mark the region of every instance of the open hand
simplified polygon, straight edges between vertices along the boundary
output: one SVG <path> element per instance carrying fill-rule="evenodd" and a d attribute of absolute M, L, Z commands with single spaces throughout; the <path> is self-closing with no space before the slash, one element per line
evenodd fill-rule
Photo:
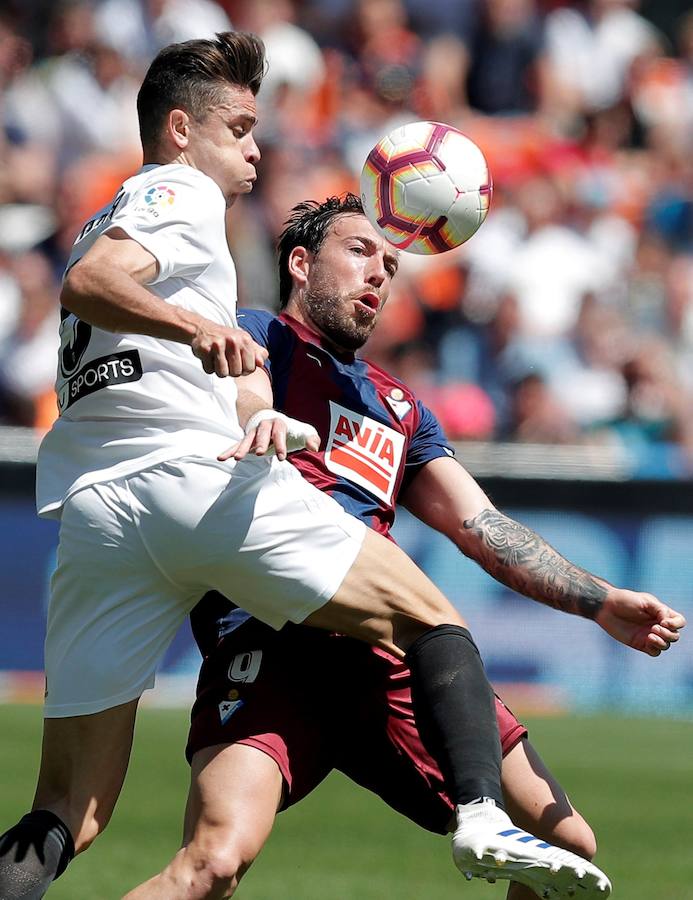
<path fill-rule="evenodd" d="M 284 460 L 288 453 L 303 449 L 318 451 L 320 444 L 320 438 L 315 428 L 311 425 L 289 417 L 273 409 L 263 409 L 251 416 L 247 424 L 245 437 L 239 442 L 233 445 L 217 457 L 221 462 L 230 459 L 240 460 L 250 453 L 260 456 L 276 454 L 278 459 Z"/>

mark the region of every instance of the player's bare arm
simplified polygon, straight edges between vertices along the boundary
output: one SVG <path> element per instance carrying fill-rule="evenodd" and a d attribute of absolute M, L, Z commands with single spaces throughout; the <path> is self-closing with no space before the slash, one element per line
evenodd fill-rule
<path fill-rule="evenodd" d="M 454 459 L 440 458 L 425 465 L 414 479 L 404 498 L 404 505 L 427 524 L 449 537 L 463 553 L 477 562 L 495 579 L 522 594 L 561 611 L 595 620 L 610 636 L 635 649 L 656 657 L 679 639 L 679 632 L 686 624 L 682 615 L 664 604 L 651 594 L 621 589 L 571 563 L 535 532 L 496 509 L 477 483 Z"/>
<path fill-rule="evenodd" d="M 464 525 L 475 537 L 474 556 L 492 576 L 515 590 L 562 611 L 588 618 L 595 619 L 604 606 L 610 585 L 571 563 L 532 530 L 496 509 L 487 509 L 464 521 Z"/>
<path fill-rule="evenodd" d="M 239 422 L 246 432 L 244 439 L 230 447 L 217 457 L 221 461 L 232 459 L 240 460 L 250 453 L 257 455 L 265 455 L 270 446 L 274 446 L 278 459 L 286 459 L 286 424 L 282 418 L 272 417 L 273 395 L 270 378 L 266 370 L 258 367 L 254 372 L 237 379 L 237 410 Z"/>
<path fill-rule="evenodd" d="M 273 408 L 273 395 L 271 383 L 268 372 L 260 366 L 252 373 L 239 378 L 237 384 L 237 410 L 239 422 L 246 432 L 244 439 L 230 447 L 217 457 L 221 462 L 230 459 L 240 460 L 250 453 L 260 456 L 274 453 L 281 460 L 285 459 L 288 452 L 306 448 L 314 451 L 319 448 L 320 440 L 316 431 L 312 426 L 289 417 Z"/>
<path fill-rule="evenodd" d="M 193 352 L 201 361 L 205 372 L 223 377 L 250 373 L 266 359 L 267 353 L 242 329 L 227 327 L 169 303 L 154 295 L 145 287 L 157 276 L 158 266 L 156 258 L 138 242 L 128 237 L 122 230 L 115 229 L 98 238 L 92 248 L 67 272 L 60 299 L 64 308 L 89 324 L 113 333 L 137 333 L 190 345 Z"/>
<path fill-rule="evenodd" d="M 685 618 L 649 594 L 617 588 L 568 561 L 535 532 L 498 511 L 489 509 L 464 522 L 464 526 L 475 534 L 479 543 L 479 555 L 477 559 L 493 577 L 517 591 L 562 611 L 593 619 L 613 637 L 633 648 L 656 656 L 679 639 L 679 630 L 685 626 Z"/>

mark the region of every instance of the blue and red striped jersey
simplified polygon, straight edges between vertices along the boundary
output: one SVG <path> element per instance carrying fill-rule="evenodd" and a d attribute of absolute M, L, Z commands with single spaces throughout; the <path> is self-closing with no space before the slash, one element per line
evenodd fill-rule
<path fill-rule="evenodd" d="M 256 342 L 269 350 L 266 366 L 272 380 L 275 408 L 292 417 L 314 425 L 322 439 L 319 452 L 300 451 L 288 457 L 308 481 L 334 497 L 348 512 L 383 534 L 388 534 L 394 520 L 396 499 L 422 465 L 438 457 L 452 454 L 438 421 L 404 384 L 374 364 L 351 353 L 340 353 L 309 328 L 286 314 L 275 317 L 264 311 L 240 310 L 237 323 L 249 332 Z"/>
<path fill-rule="evenodd" d="M 308 481 L 329 494 L 350 513 L 389 538 L 398 496 L 421 467 L 437 457 L 454 455 L 436 418 L 403 383 L 373 364 L 350 353 L 338 353 L 316 333 L 284 313 L 278 317 L 263 311 L 242 309 L 238 314 L 238 323 L 270 354 L 265 366 L 272 380 L 275 409 L 314 426 L 322 439 L 319 452 L 299 451 L 288 457 Z M 212 652 L 218 639 L 235 630 L 251 617 L 216 592 L 209 592 L 190 615 L 194 636 L 203 655 Z"/>

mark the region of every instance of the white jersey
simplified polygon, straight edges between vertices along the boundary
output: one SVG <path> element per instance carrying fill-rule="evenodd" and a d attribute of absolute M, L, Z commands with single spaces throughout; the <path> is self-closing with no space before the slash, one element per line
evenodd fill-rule
<path fill-rule="evenodd" d="M 37 469 L 37 507 L 40 515 L 58 518 L 66 498 L 86 485 L 118 478 L 165 460 L 191 455 L 214 457 L 243 434 L 237 419 L 235 379 L 207 375 L 188 345 L 134 334 L 115 334 L 96 328 L 64 312 L 56 387 L 60 416 L 40 447 Z M 159 274 L 147 287 L 161 299 L 229 327 L 236 326 L 237 286 L 235 268 L 227 245 L 225 229 L 225 198 L 213 179 L 186 165 L 146 166 L 124 183 L 111 204 L 98 212 L 87 222 L 75 241 L 67 269 L 83 256 L 101 234 L 118 227 L 155 256 Z"/>

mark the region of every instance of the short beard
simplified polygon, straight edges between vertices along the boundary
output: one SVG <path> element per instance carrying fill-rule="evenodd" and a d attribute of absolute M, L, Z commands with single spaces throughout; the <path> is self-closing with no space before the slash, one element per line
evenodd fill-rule
<path fill-rule="evenodd" d="M 364 345 L 372 333 L 377 317 L 363 315 L 363 319 L 359 320 L 358 313 L 356 318 L 349 316 L 344 312 L 342 307 L 335 303 L 335 295 L 333 291 L 322 290 L 318 288 L 304 293 L 304 303 L 312 321 L 329 342 L 339 349 L 355 352 Z"/>

